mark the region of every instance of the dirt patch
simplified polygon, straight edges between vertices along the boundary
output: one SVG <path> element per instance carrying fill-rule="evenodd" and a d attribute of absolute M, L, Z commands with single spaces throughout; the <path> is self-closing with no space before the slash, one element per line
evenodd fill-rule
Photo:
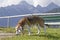
<path fill-rule="evenodd" d="M 11 37 L 15 36 L 15 33 L 0 33 L 0 40 L 2 38 Z"/>

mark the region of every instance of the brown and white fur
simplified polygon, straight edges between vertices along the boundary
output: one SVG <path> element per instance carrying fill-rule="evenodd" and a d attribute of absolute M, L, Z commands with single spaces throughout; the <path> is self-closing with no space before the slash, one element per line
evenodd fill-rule
<path fill-rule="evenodd" d="M 16 28 L 16 34 L 19 34 L 21 31 L 23 34 L 24 29 L 24 25 L 27 24 L 28 26 L 27 25 L 28 30 L 28 34 L 31 35 L 30 29 L 31 25 L 36 25 L 37 23 L 38 33 L 37 34 L 41 33 L 40 32 L 40 27 L 44 27 L 45 34 L 46 32 L 46 26 L 44 25 L 44 21 L 41 17 L 35 16 L 28 16 L 26 17 L 25 17 L 19 20 L 17 25 Z"/>

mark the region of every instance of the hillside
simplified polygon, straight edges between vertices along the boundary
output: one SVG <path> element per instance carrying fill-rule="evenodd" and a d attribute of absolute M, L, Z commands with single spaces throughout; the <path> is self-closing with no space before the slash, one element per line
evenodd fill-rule
<path fill-rule="evenodd" d="M 60 7 L 58 8 L 56 8 L 49 11 L 46 13 L 60 13 Z"/>
<path fill-rule="evenodd" d="M 25 14 L 38 13 L 42 13 L 47 12 L 51 10 L 59 7 L 60 6 L 55 5 L 57 4 L 52 3 L 50 4 L 46 7 L 41 7 L 39 4 L 37 7 L 33 7 L 35 6 L 29 4 L 25 1 L 21 1 L 18 5 L 13 5 L 5 7 L 1 7 L 0 10 L 0 16 L 5 16 L 18 15 Z M 58 10 L 58 9 L 57 8 L 57 10 Z"/>

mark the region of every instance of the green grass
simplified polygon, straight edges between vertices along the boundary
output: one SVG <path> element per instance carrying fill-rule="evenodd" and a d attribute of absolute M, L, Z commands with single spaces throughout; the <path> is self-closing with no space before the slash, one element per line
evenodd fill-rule
<path fill-rule="evenodd" d="M 41 28 L 41 33 L 39 35 L 36 34 L 37 33 L 37 29 L 36 28 L 31 28 L 31 31 L 32 31 L 32 35 L 29 36 L 27 30 L 25 30 L 25 34 L 23 35 L 21 34 L 21 35 L 16 35 L 14 37 L 11 37 L 11 38 L 3 38 L 2 40 L 60 40 L 60 28 L 47 28 L 47 34 L 46 35 L 44 34 L 43 28 Z M 15 32 L 15 30 L 14 29 L 12 29 L 12 32 Z M 8 28 L 7 30 L 11 30 L 11 29 Z M 4 30 L 5 30 L 5 29 Z M 14 30 L 14 31 L 13 31 Z M 8 31 L 7 31 L 8 32 Z M 11 31 L 10 32 L 11 32 Z"/>
<path fill-rule="evenodd" d="M 15 28 L 10 28 L 12 27 L 6 28 L 4 28 L 0 27 L 0 31 L 8 33 L 14 33 L 15 32 Z M 12 30 L 12 31 L 11 32 L 11 30 Z"/>

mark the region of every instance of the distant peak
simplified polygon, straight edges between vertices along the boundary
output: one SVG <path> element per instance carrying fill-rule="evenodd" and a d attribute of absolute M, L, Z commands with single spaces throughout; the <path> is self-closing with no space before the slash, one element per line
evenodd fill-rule
<path fill-rule="evenodd" d="M 56 4 L 52 2 L 53 3 L 51 3 L 47 6 L 51 5 L 49 6 L 59 6 L 57 5 Z"/>
<path fill-rule="evenodd" d="M 28 4 L 26 1 L 22 1 L 18 4 Z"/>
<path fill-rule="evenodd" d="M 37 7 L 42 7 L 39 5 L 37 5 Z"/>

